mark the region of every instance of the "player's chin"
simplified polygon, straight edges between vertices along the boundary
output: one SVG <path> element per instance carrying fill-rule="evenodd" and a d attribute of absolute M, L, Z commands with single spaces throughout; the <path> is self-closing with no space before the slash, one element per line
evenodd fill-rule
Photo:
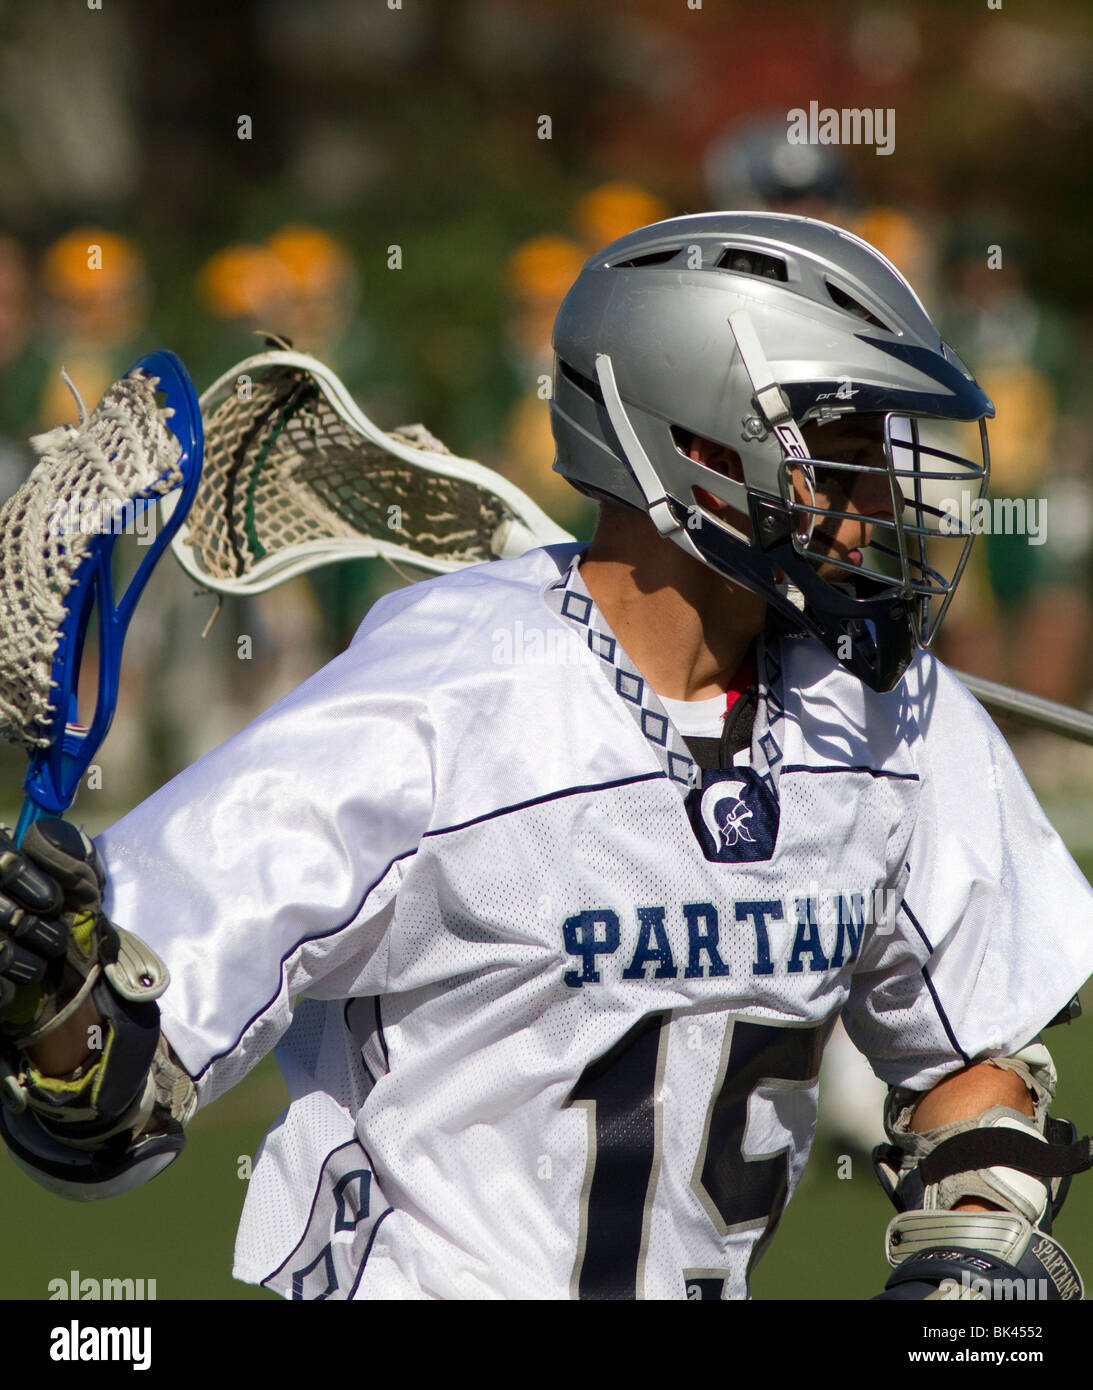
<path fill-rule="evenodd" d="M 818 577 L 830 583 L 847 583 L 853 570 L 864 565 L 864 549 L 868 545 L 871 528 L 853 524 L 848 531 L 844 525 L 827 531 L 822 525 L 815 528 L 804 552 Z"/>
<path fill-rule="evenodd" d="M 818 576 L 829 582 L 846 582 L 849 572 L 861 567 L 864 563 L 863 550 L 866 541 L 852 545 L 830 538 L 820 537 L 820 546 L 813 549 L 813 559 Z"/>

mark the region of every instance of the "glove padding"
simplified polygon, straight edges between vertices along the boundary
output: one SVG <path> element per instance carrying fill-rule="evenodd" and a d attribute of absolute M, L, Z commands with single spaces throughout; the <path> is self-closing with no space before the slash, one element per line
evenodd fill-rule
<path fill-rule="evenodd" d="M 886 1254 L 895 1271 L 876 1300 L 1004 1300 L 1067 1301 L 1083 1299 L 1082 1279 L 1072 1260 L 1056 1240 L 1016 1213 L 1004 1211 L 914 1211 L 902 1212 L 889 1225 L 886 1237 Z"/>
<path fill-rule="evenodd" d="M 170 979 L 165 966 L 146 945 L 108 920 L 101 910 L 105 871 L 95 846 L 79 829 L 62 820 L 40 820 L 30 826 L 19 849 L 5 832 L 0 834 L 0 1096 L 17 1114 L 29 1106 L 44 1126 L 66 1142 L 93 1145 L 146 1116 L 155 1100 L 148 1075 L 159 1037 L 157 999 Z M 66 1023 L 89 998 L 103 1021 L 98 1048 L 66 1078 L 45 1076 L 36 1069 L 27 1051 Z"/>
<path fill-rule="evenodd" d="M 166 968 L 151 950 L 109 921 L 101 912 L 106 873 L 96 847 L 82 831 L 62 820 L 37 820 L 26 832 L 21 849 L 0 829 L 0 1036 L 21 1052 L 55 1030 L 90 992 L 101 968 L 119 994 L 138 1003 L 157 998 L 169 983 Z"/>
<path fill-rule="evenodd" d="M 113 927 L 101 915 L 101 896 L 106 874 L 93 843 L 75 827 L 61 820 L 43 820 L 30 825 L 20 851 L 6 833 L 0 832 L 0 956 L 0 1036 L 18 1054 L 60 1026 L 90 993 L 104 944 L 112 946 Z"/>
<path fill-rule="evenodd" d="M 62 960 L 68 950 L 68 930 L 57 918 L 64 908 L 63 891 L 53 879 L 39 871 L 26 855 L 21 854 L 5 831 L 0 828 L 0 1028 L 9 1031 L 33 1015 L 44 992 L 41 983 L 48 973 L 59 974 L 59 966 L 50 971 L 51 963 Z"/>

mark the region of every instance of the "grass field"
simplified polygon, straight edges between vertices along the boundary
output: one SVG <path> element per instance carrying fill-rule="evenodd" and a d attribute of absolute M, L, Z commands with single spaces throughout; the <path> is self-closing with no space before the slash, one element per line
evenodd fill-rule
<path fill-rule="evenodd" d="M 0 1299 L 48 1299 L 50 1282 L 78 1270 L 82 1276 L 155 1279 L 158 1299 L 270 1299 L 276 1296 L 233 1281 L 230 1272 L 234 1234 L 246 1190 L 240 1161 L 252 1155 L 284 1102 L 285 1091 L 273 1062 L 268 1058 L 233 1093 L 196 1117 L 183 1158 L 152 1183 L 133 1193 L 106 1203 L 72 1204 L 50 1197 L 15 1169 L 5 1150 L 0 1155 Z M 882 1235 L 892 1212 L 864 1156 L 852 1158 L 852 1176 L 840 1179 L 836 1152 L 825 1137 L 821 1109 L 821 1131 L 803 1182 L 753 1283 L 756 1299 L 864 1299 L 881 1290 L 887 1273 L 882 1254 Z M 1085 1018 L 1048 1035 L 1062 1078 L 1056 1113 L 1074 1120 L 1082 1134 L 1093 1131 L 1093 1089 L 1089 1085 L 1090 1019 Z M 1093 1173 L 1077 1178 L 1056 1233 L 1087 1277 L 1093 1274 Z M 1093 854 L 1081 859 L 1085 874 L 1093 876 Z"/>

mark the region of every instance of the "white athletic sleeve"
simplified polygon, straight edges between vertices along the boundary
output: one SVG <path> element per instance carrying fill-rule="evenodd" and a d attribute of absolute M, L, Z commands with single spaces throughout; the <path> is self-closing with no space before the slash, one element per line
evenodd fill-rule
<path fill-rule="evenodd" d="M 877 923 L 867 935 L 844 1018 L 849 1033 L 885 1081 L 924 1090 L 968 1062 L 1017 1051 L 1059 1012 L 1093 971 L 1093 892 L 1045 816 L 1009 748 L 990 718 L 958 680 L 930 657 L 916 666 L 924 687 L 916 709 L 921 735 L 918 752 L 921 793 L 894 924 Z"/>
<path fill-rule="evenodd" d="M 240 1079 L 286 1032 L 297 997 L 337 998 L 383 991 L 386 972 L 385 926 L 404 860 L 413 854 L 431 815 L 433 776 L 427 702 L 412 690 L 392 689 L 391 671 L 400 669 L 401 630 L 383 620 L 403 605 L 381 600 L 349 650 L 221 747 L 196 763 L 111 828 L 98 840 L 108 871 L 107 913 L 146 940 L 164 957 L 173 978 L 161 1004 L 165 1034 L 208 1102 Z"/>

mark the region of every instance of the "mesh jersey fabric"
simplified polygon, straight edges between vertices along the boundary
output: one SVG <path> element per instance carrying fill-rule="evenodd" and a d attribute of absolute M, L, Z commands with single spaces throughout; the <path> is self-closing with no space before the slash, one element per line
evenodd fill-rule
<path fill-rule="evenodd" d="M 884 1081 L 925 1089 L 968 1060 L 1019 1049 L 1071 998 L 1093 968 L 1089 888 L 1040 810 L 1004 742 L 978 704 L 932 656 L 921 652 L 902 686 L 884 695 L 868 691 L 808 638 L 781 638 L 768 655 L 753 738 L 769 740 L 750 766 L 676 778 L 630 707 L 621 656 L 605 662 L 601 633 L 580 640 L 547 602 L 579 552 L 562 545 L 438 578 L 378 601 L 348 651 L 218 750 L 194 765 L 99 838 L 109 873 L 108 913 L 154 945 L 173 973 L 163 1004 L 163 1029 L 208 1104 L 275 1046 L 292 1102 L 264 1141 L 249 1186 L 236 1252 L 236 1275 L 298 1298 L 663 1298 L 747 1296 L 749 1272 L 802 1172 L 815 1124 L 818 1054 L 837 1014 Z"/>

